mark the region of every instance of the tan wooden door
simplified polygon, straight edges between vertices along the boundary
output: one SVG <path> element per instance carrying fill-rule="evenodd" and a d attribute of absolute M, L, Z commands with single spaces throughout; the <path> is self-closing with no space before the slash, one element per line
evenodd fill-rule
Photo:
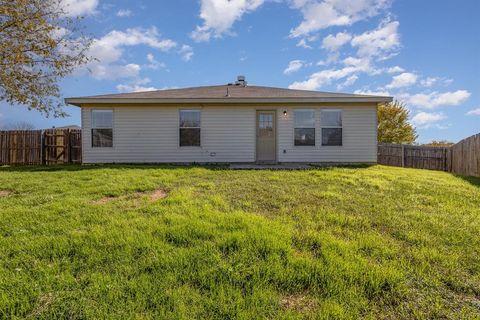
<path fill-rule="evenodd" d="M 275 111 L 257 111 L 257 125 L 256 158 L 257 162 L 271 163 L 276 161 L 276 122 Z"/>

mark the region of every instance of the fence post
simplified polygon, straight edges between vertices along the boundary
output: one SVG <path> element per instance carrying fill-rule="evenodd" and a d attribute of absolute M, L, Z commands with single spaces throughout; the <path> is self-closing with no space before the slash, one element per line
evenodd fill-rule
<path fill-rule="evenodd" d="M 44 165 L 46 164 L 46 152 L 45 148 L 46 148 L 45 140 L 45 136 L 46 130 L 42 130 L 41 133 L 41 164 Z"/>
<path fill-rule="evenodd" d="M 444 153 L 443 151 L 444 155 L 444 171 L 447 171 L 447 150 L 448 152 L 447 148 L 444 148 Z"/>
<path fill-rule="evenodd" d="M 6 132 L 8 133 L 6 137 L 6 159 L 8 164 L 12 163 L 11 162 L 10 151 L 10 144 L 11 146 L 10 139 L 10 132 Z"/>
<path fill-rule="evenodd" d="M 66 134 L 67 134 L 67 138 L 66 140 L 68 151 L 67 149 L 68 155 L 67 160 L 70 165 L 72 162 L 72 152 L 71 133 L 70 129 L 67 129 Z"/>
<path fill-rule="evenodd" d="M 453 146 L 450 146 L 448 150 L 448 172 L 452 172 L 453 156 Z"/>
<path fill-rule="evenodd" d="M 404 144 L 401 144 L 402 160 L 402 167 L 405 167 L 405 148 Z"/>
<path fill-rule="evenodd" d="M 22 163 L 23 165 L 27 164 L 26 144 L 26 142 L 27 136 L 26 131 L 23 131 L 22 134 L 22 152 L 23 150 L 22 154 L 23 158 Z"/>

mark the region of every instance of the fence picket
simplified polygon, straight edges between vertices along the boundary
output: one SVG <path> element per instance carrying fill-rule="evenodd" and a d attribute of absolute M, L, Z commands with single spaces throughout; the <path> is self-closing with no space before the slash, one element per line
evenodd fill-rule
<path fill-rule="evenodd" d="M 434 170 L 447 171 L 460 175 L 480 177 L 480 133 L 465 139 L 450 147 L 434 147 L 392 144 L 378 144 L 378 155 L 377 162 L 384 165 Z"/>
<path fill-rule="evenodd" d="M 450 171 L 460 175 L 473 176 L 480 177 L 480 134 L 478 134 L 467 138 L 452 146 L 450 150 Z"/>
<path fill-rule="evenodd" d="M 48 129 L 46 130 L 12 131 L 0 131 L 0 165 L 52 164 L 65 163 L 82 163 L 81 136 L 81 130 L 61 129 Z M 392 144 L 378 144 L 378 163 L 386 165 L 404 167 L 447 171 L 462 175 L 480 177 L 480 133 L 465 139 L 450 147 L 432 147 Z"/>
<path fill-rule="evenodd" d="M 0 165 L 33 165 L 46 164 L 69 163 L 81 163 L 81 130 L 59 129 L 50 129 L 46 130 L 7 131 L 0 131 Z M 73 148 L 76 152 L 70 152 Z M 52 145 L 51 141 L 56 142 Z M 52 141 L 51 135 L 54 136 Z"/>

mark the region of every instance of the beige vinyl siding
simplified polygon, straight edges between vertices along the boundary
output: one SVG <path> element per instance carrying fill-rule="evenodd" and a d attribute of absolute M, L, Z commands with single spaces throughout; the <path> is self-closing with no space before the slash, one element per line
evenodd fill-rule
<path fill-rule="evenodd" d="M 197 108 L 201 110 L 201 147 L 179 147 L 179 110 L 184 108 L 168 107 L 147 107 L 133 106 L 131 107 L 113 107 L 114 112 L 113 141 L 113 148 L 91 148 L 91 131 L 90 124 L 92 107 L 82 108 L 83 150 L 83 163 L 143 163 L 206 162 L 255 162 L 254 156 L 255 140 L 255 111 L 251 108 L 243 108 L 233 109 L 218 107 Z M 190 106 L 184 109 L 196 109 Z"/>
<path fill-rule="evenodd" d="M 287 107 L 271 105 L 267 106 L 246 106 L 236 105 L 195 107 L 191 106 L 140 106 L 82 107 L 83 151 L 83 163 L 159 163 L 254 162 L 256 145 L 256 110 L 277 110 L 277 160 L 281 162 L 376 162 L 376 104 L 352 105 L 345 106 L 335 105 L 300 105 L 294 107 L 301 109 L 315 109 L 315 125 L 316 143 L 315 147 L 303 146 L 294 146 L 293 107 Z M 113 148 L 91 148 L 91 109 L 113 109 Z M 321 134 L 320 117 L 322 108 L 343 109 L 343 147 L 321 146 Z M 179 109 L 201 109 L 201 147 L 179 147 Z M 288 111 L 287 117 L 282 114 L 284 110 Z"/>
<path fill-rule="evenodd" d="M 331 105 L 327 105 L 315 108 L 315 146 L 294 146 L 293 134 L 294 130 L 293 108 L 285 109 L 288 111 L 287 117 L 279 116 L 278 125 L 279 138 L 278 145 L 278 161 L 283 162 L 293 162 L 297 161 L 314 162 L 377 162 L 377 120 L 376 105 L 371 105 L 351 106 Z M 342 110 L 342 122 L 343 146 L 322 146 L 321 127 L 321 109 L 329 109 Z M 298 108 L 301 109 L 307 109 L 307 107 Z"/>

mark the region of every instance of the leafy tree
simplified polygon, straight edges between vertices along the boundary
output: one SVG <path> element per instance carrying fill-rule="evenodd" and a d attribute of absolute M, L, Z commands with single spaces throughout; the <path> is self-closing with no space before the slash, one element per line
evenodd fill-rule
<path fill-rule="evenodd" d="M 61 0 L 0 0 L 0 101 L 5 101 L 10 104 L 21 104 L 41 112 L 47 116 L 52 115 L 56 117 L 67 116 L 61 109 L 63 104 L 60 99 L 59 80 L 72 72 L 79 66 L 88 62 L 87 51 L 92 41 L 82 33 L 79 22 L 81 18 L 73 18 L 69 17 Z"/>
<path fill-rule="evenodd" d="M 393 101 L 393 102 L 380 105 L 378 109 L 378 142 L 382 143 L 405 144 L 413 144 L 418 137 L 415 129 L 408 121 L 409 115 L 409 111 L 406 107 L 405 104 L 398 101 Z"/>
<path fill-rule="evenodd" d="M 449 147 L 453 145 L 454 145 L 454 143 L 446 140 L 433 140 L 429 143 L 425 144 L 423 144 L 423 146 L 440 147 Z"/>

